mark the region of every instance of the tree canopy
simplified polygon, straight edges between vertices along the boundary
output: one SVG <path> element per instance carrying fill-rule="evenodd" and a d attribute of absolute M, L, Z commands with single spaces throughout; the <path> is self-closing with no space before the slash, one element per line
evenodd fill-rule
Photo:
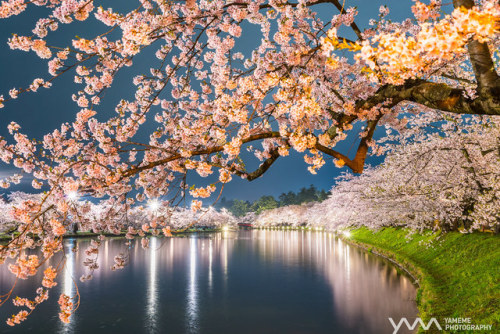
<path fill-rule="evenodd" d="M 324 200 L 328 197 L 328 193 L 324 190 L 318 190 L 312 183 L 308 188 L 303 187 L 296 193 L 292 191 L 280 194 L 278 201 L 274 196 L 266 195 L 260 197 L 260 198 L 253 202 L 236 199 L 232 200 L 227 200 L 224 196 L 216 206 L 218 208 L 225 208 L 231 212 L 234 216 L 239 217 L 243 216 L 250 212 L 254 212 L 259 214 L 266 210 L 292 205 L 299 205 L 304 203 L 320 201 L 320 202 Z"/>
<path fill-rule="evenodd" d="M 399 136 L 397 143 L 388 152 L 384 163 L 374 168 L 369 168 L 362 175 L 356 176 L 349 174 L 341 176 L 326 200 L 312 205 L 297 205 L 287 206 L 263 212 L 253 219 L 258 226 L 299 226 L 303 224 L 313 227 L 335 229 L 365 226 L 374 229 L 390 226 L 400 226 L 420 231 L 431 230 L 471 232 L 484 230 L 500 233 L 500 127 L 498 123 L 489 125 L 468 120 L 463 120 L 457 127 L 468 132 L 455 131 L 444 136 L 436 132 L 423 135 L 406 140 Z"/>

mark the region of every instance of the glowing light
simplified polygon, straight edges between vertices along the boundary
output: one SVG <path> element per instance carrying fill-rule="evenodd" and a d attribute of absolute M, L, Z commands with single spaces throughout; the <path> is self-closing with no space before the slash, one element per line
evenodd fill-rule
<path fill-rule="evenodd" d="M 222 227 L 222 230 L 225 232 L 227 232 L 229 229 L 230 228 L 226 225 Z"/>
<path fill-rule="evenodd" d="M 78 193 L 76 191 L 72 191 L 67 194 L 67 198 L 72 201 L 77 200 L 79 197 Z"/>
<path fill-rule="evenodd" d="M 148 206 L 150 210 L 155 211 L 159 209 L 160 205 L 161 204 L 157 201 L 159 200 L 154 199 L 149 202 Z"/>
<path fill-rule="evenodd" d="M 351 237 L 351 235 L 350 231 L 344 231 L 342 232 L 344 236 L 344 237 L 349 238 Z"/>

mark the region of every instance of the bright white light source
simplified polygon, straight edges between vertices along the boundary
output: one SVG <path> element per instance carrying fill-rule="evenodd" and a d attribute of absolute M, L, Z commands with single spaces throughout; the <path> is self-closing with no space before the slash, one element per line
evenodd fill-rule
<path fill-rule="evenodd" d="M 225 232 L 227 232 L 229 229 L 230 228 L 226 225 L 222 227 L 222 230 Z"/>
<path fill-rule="evenodd" d="M 69 192 L 67 195 L 67 197 L 68 199 L 74 201 L 72 200 L 77 200 L 78 198 L 78 193 L 75 191 L 71 191 L 73 192 Z"/>
<path fill-rule="evenodd" d="M 351 236 L 351 235 L 350 231 L 343 231 L 343 235 L 347 238 L 350 238 Z"/>
<path fill-rule="evenodd" d="M 158 210 L 160 206 L 160 203 L 155 199 L 154 199 L 150 201 L 148 205 L 151 210 L 154 211 Z"/>

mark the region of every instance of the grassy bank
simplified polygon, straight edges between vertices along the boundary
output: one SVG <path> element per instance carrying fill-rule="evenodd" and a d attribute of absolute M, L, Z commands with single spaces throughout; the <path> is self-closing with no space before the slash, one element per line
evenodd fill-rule
<path fill-rule="evenodd" d="M 500 332 L 500 236 L 484 233 L 463 234 L 456 232 L 442 234 L 429 232 L 409 235 L 406 229 L 386 228 L 377 232 L 373 232 L 365 228 L 351 230 L 349 241 L 356 243 L 360 243 L 374 252 L 378 252 L 396 261 L 406 268 L 418 279 L 419 289 L 417 297 L 417 302 L 422 318 L 427 320 L 432 317 L 440 319 L 447 317 L 454 317 L 471 318 L 471 324 L 492 324 L 494 333 Z"/>

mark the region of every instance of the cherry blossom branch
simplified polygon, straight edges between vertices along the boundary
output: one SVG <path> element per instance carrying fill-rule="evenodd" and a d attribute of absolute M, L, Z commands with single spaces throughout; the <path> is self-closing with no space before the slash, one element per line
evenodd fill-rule
<path fill-rule="evenodd" d="M 467 45 L 469 57 L 473 67 L 474 72 L 478 85 L 478 90 L 481 95 L 488 96 L 493 95 L 496 99 L 498 105 L 498 96 L 500 96 L 500 77 L 496 71 L 494 63 L 488 46 L 486 42 L 482 42 L 476 39 L 471 39 Z M 462 7 L 466 9 L 472 9 L 475 5 L 474 0 L 453 0 L 453 4 L 456 9 Z"/>

